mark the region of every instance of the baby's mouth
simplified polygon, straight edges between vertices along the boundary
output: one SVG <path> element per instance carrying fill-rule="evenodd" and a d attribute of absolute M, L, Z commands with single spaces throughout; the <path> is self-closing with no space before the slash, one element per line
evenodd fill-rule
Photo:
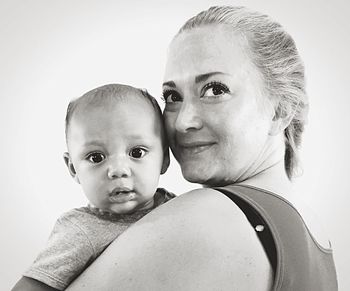
<path fill-rule="evenodd" d="M 128 188 L 115 188 L 109 195 L 109 201 L 115 203 L 124 203 L 134 199 L 135 195 L 135 192 L 132 190 Z"/>

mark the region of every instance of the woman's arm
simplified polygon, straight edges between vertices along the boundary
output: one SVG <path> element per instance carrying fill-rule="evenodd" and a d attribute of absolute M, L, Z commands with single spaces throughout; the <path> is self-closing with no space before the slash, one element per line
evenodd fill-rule
<path fill-rule="evenodd" d="M 262 246 L 253 229 L 243 213 L 232 201 L 222 194 L 211 189 L 199 189 L 185 194 L 157 208 L 132 226 L 112 244 L 106 250 L 67 290 L 124 290 L 269 290 L 271 286 L 272 271 Z"/>

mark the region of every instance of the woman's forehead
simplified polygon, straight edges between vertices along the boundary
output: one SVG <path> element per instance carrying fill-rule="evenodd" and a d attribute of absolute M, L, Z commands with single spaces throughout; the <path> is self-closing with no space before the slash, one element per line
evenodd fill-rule
<path fill-rule="evenodd" d="M 252 65 L 248 52 L 248 47 L 244 39 L 240 35 L 233 32 L 222 26 L 205 26 L 180 33 L 172 42 L 169 49 L 164 81 L 166 82 L 175 79 L 204 74 L 211 72 L 220 72 L 229 74 L 233 74 L 247 67 Z"/>

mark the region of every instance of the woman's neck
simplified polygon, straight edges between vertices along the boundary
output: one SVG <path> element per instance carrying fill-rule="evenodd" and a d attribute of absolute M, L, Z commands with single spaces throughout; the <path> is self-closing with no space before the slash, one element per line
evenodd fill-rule
<path fill-rule="evenodd" d="M 240 182 L 236 185 L 248 185 L 267 190 L 279 195 L 287 199 L 292 192 L 292 184 L 290 180 L 289 180 L 285 171 L 283 159 L 274 164 L 255 175 Z"/>

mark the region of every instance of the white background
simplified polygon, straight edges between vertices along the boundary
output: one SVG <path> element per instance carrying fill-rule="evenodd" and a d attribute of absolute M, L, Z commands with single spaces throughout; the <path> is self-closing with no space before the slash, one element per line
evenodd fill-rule
<path fill-rule="evenodd" d="M 303 155 L 304 175 L 298 179 L 297 187 L 308 202 L 319 215 L 326 226 L 334 249 L 340 290 L 350 290 L 350 280 L 347 268 L 350 260 L 349 249 L 350 242 L 349 179 L 350 120 L 349 101 L 350 82 L 348 69 L 350 65 L 350 20 L 349 5 L 346 0 L 320 1 L 295 0 L 291 1 L 272 0 L 238 1 L 150 1 L 34 0 L 30 1 L 2 0 L 0 4 L 0 145 L 1 160 L 0 165 L 0 287 L 3 291 L 9 289 L 43 246 L 55 220 L 63 211 L 86 203 L 80 188 L 70 177 L 63 163 L 62 154 L 65 150 L 64 133 L 64 116 L 68 101 L 95 87 L 108 83 L 124 83 L 146 88 L 158 98 L 161 93 L 161 85 L 167 47 L 174 34 L 189 17 L 214 4 L 225 4 L 243 5 L 268 14 L 281 23 L 294 38 L 305 62 L 311 107 L 308 125 L 304 140 Z M 161 185 L 176 193 L 180 193 L 195 186 L 184 182 L 174 160 L 171 168 L 161 181 Z"/>

